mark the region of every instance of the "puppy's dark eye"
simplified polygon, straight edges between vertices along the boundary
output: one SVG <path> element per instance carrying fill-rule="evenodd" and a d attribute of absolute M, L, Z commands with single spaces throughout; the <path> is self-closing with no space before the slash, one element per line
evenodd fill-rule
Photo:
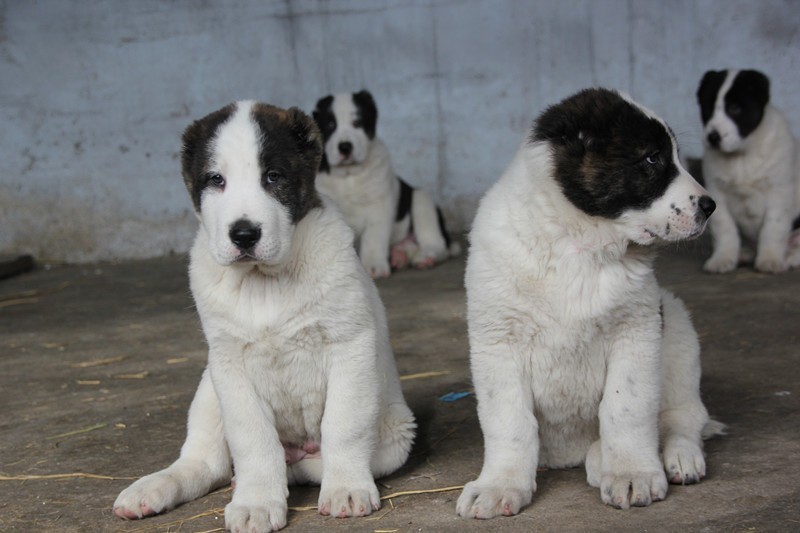
<path fill-rule="evenodd" d="M 359 128 L 363 127 L 363 122 L 361 119 L 357 119 L 353 121 L 352 126 L 355 128 Z"/>
<path fill-rule="evenodd" d="M 336 126 L 336 122 L 334 121 L 330 121 L 325 125 L 326 130 L 331 131 L 335 130 Z"/>
<path fill-rule="evenodd" d="M 217 173 L 210 173 L 206 175 L 206 184 L 218 188 L 223 188 L 225 185 L 225 179 L 221 174 Z"/>
<path fill-rule="evenodd" d="M 660 156 L 659 152 L 654 152 L 646 157 L 645 160 L 648 164 L 653 165 L 657 165 L 660 161 Z"/>
<path fill-rule="evenodd" d="M 273 170 L 271 170 L 267 172 L 266 177 L 265 179 L 267 184 L 274 184 L 278 182 L 283 177 L 281 173 L 277 171 Z"/>
<path fill-rule="evenodd" d="M 742 107 L 737 104 L 731 104 L 727 105 L 726 110 L 729 115 L 734 116 L 739 115 L 742 111 Z"/>

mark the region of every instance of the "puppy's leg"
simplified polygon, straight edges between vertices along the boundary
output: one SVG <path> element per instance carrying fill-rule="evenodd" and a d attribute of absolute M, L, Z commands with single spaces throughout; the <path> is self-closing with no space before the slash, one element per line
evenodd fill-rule
<path fill-rule="evenodd" d="M 734 220 L 721 193 L 712 191 L 712 187 L 708 188 L 716 202 L 716 209 L 709 222 L 713 243 L 713 252 L 710 258 L 704 263 L 704 269 L 709 272 L 716 273 L 723 273 L 735 271 L 739 259 L 741 243 L 738 229 Z"/>
<path fill-rule="evenodd" d="M 370 465 L 377 443 L 380 390 L 380 381 L 374 362 L 376 346 L 375 331 L 371 330 L 361 334 L 349 342 L 343 342 L 331 347 L 331 360 L 325 409 L 321 426 L 321 452 L 323 469 L 318 507 L 320 514 L 340 517 L 365 516 L 380 508 L 380 497 L 371 472 Z"/>
<path fill-rule="evenodd" d="M 763 272 L 777 273 L 785 271 L 788 266 L 786 257 L 792 225 L 793 205 L 794 201 L 792 188 L 786 185 L 777 186 L 767 195 L 765 217 L 759 232 L 757 251 L 755 261 L 756 269 Z"/>
<path fill-rule="evenodd" d="M 236 470 L 236 487 L 231 502 L 225 507 L 225 527 L 233 531 L 266 532 L 280 529 L 286 525 L 288 491 L 284 449 L 275 428 L 273 411 L 257 394 L 246 368 L 241 362 L 241 357 L 229 357 L 223 354 L 236 353 L 237 347 L 212 346 L 212 353 L 209 358 L 210 374 L 219 398 L 225 434 Z"/>
<path fill-rule="evenodd" d="M 458 500 L 456 510 L 461 517 L 487 519 L 501 514 L 508 516 L 516 514 L 526 505 L 530 503 L 536 487 L 535 481 L 539 450 L 538 423 L 533 413 L 533 400 L 530 382 L 526 383 L 521 365 L 517 364 L 511 348 L 502 342 L 489 346 L 473 346 L 471 358 L 473 379 L 478 401 L 478 414 L 484 438 L 485 451 L 483 468 L 477 480 L 467 483 Z"/>
<path fill-rule="evenodd" d="M 414 440 L 416 424 L 412 413 L 406 404 L 402 400 L 389 405 L 383 415 L 378 427 L 378 445 L 371 462 L 371 470 L 374 477 L 379 478 L 393 472 L 402 466 L 407 459 Z"/>
<path fill-rule="evenodd" d="M 658 414 L 661 388 L 660 337 L 661 321 L 657 310 L 647 315 L 630 316 L 623 320 L 611 349 L 608 363 L 605 388 L 599 411 L 600 433 L 600 489 L 603 502 L 618 508 L 633 506 L 645 506 L 666 496 L 667 482 L 658 454 Z M 592 478 L 592 473 L 587 469 L 587 475 Z"/>
<path fill-rule="evenodd" d="M 388 277 L 391 273 L 389 261 L 392 220 L 386 217 L 386 212 L 379 211 L 368 224 L 360 238 L 359 256 L 363 265 L 369 274 L 374 278 Z"/>
<path fill-rule="evenodd" d="M 413 195 L 413 201 L 411 209 L 412 222 L 419 249 L 412 259 L 412 263 L 415 267 L 423 269 L 432 267 L 436 263 L 445 260 L 448 256 L 447 242 L 440 225 L 437 208 L 431 197 L 426 191 L 415 189 Z"/>
<path fill-rule="evenodd" d="M 114 503 L 114 514 L 123 518 L 139 518 L 159 513 L 206 494 L 215 488 L 231 481 L 231 462 L 228 448 L 224 439 L 218 399 L 213 387 L 208 370 L 203 375 L 189 411 L 187 437 L 178 459 L 168 468 L 141 478 L 122 492 Z"/>
<path fill-rule="evenodd" d="M 700 398 L 700 345 L 688 313 L 681 301 L 665 290 L 662 297 L 664 328 L 663 342 L 664 362 L 664 378 L 661 403 L 660 420 L 664 467 L 670 483 L 685 484 L 696 483 L 706 475 L 706 466 L 702 450 L 702 437 L 704 430 L 713 426 L 718 433 L 723 427 L 710 421 L 707 411 Z"/>

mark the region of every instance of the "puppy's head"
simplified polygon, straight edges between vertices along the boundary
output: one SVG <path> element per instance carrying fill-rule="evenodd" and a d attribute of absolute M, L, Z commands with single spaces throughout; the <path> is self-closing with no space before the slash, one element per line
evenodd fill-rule
<path fill-rule="evenodd" d="M 647 245 L 657 238 L 670 241 L 694 237 L 702 233 L 708 217 L 714 209 L 714 203 L 703 189 L 681 165 L 675 138 L 669 127 L 649 110 L 614 91 L 603 89 L 586 89 L 547 109 L 536 121 L 531 137 L 532 142 L 549 142 L 553 156 L 555 179 L 567 199 L 586 214 L 615 221 L 629 240 Z"/>
<path fill-rule="evenodd" d="M 371 95 L 366 89 L 356 93 L 344 93 L 326 96 L 317 102 L 313 116 L 323 136 L 324 154 L 320 167 L 321 171 L 327 172 L 333 167 L 357 165 L 363 163 L 368 155 L 370 142 L 375 136 L 378 110 Z"/>
<path fill-rule="evenodd" d="M 311 209 L 320 205 L 314 182 L 321 155 L 320 135 L 314 122 L 296 107 L 286 110 L 262 103 L 243 101 L 226 106 L 191 124 L 183 133 L 182 172 L 184 181 L 209 240 L 208 245 L 216 261 L 223 265 L 252 262 L 274 265 L 286 260 L 295 226 Z"/>
<path fill-rule="evenodd" d="M 701 81 L 697 92 L 697 96 L 704 128 L 704 142 L 706 147 L 726 153 L 733 153 L 745 149 L 748 137 L 760 124 L 770 97 L 770 80 L 761 72 L 754 70 L 723 70 L 706 72 Z"/>

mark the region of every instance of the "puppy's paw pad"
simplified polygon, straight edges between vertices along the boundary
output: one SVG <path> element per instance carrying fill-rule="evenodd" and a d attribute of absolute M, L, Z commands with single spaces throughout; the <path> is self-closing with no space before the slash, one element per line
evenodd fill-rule
<path fill-rule="evenodd" d="M 225 509 L 225 527 L 232 532 L 246 533 L 266 533 L 279 530 L 286 526 L 287 520 L 287 502 L 273 502 L 266 502 L 262 505 L 243 505 L 230 502 Z"/>
<path fill-rule="evenodd" d="M 459 516 L 465 518 L 488 519 L 499 515 L 510 516 L 518 514 L 523 507 L 531 502 L 533 491 L 521 488 L 505 487 L 483 484 L 476 481 L 467 484 L 457 502 L 456 511 Z"/>
<path fill-rule="evenodd" d="M 627 509 L 632 506 L 648 506 L 653 502 L 662 500 L 666 497 L 667 487 L 667 481 L 663 469 L 656 472 L 635 472 L 615 474 L 606 474 L 602 476 L 600 487 L 602 501 L 608 505 L 621 509 Z"/>

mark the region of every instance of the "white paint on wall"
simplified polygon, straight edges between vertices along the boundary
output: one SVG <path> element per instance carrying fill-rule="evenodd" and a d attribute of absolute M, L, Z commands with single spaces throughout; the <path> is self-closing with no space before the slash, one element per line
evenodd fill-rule
<path fill-rule="evenodd" d="M 688 156 L 701 155 L 700 126 L 693 92 L 708 68 L 755 67 L 765 71 L 773 80 L 773 99 L 800 131 L 800 68 L 800 11 L 791 0 L 505 0 L 291 0 L 267 2 L 259 0 L 185 1 L 45 0 L 17 2 L 0 0 L 0 155 L 0 253 L 32 253 L 40 258 L 78 262 L 155 256 L 188 250 L 196 222 L 179 173 L 180 133 L 191 121 L 236 99 L 253 98 L 310 111 L 318 97 L 334 92 L 369 88 L 380 109 L 378 132 L 388 143 L 397 170 L 407 181 L 433 190 L 456 230 L 467 229 L 480 196 L 499 176 L 541 109 L 584 87 L 601 84 L 629 92 L 671 122 Z"/>

